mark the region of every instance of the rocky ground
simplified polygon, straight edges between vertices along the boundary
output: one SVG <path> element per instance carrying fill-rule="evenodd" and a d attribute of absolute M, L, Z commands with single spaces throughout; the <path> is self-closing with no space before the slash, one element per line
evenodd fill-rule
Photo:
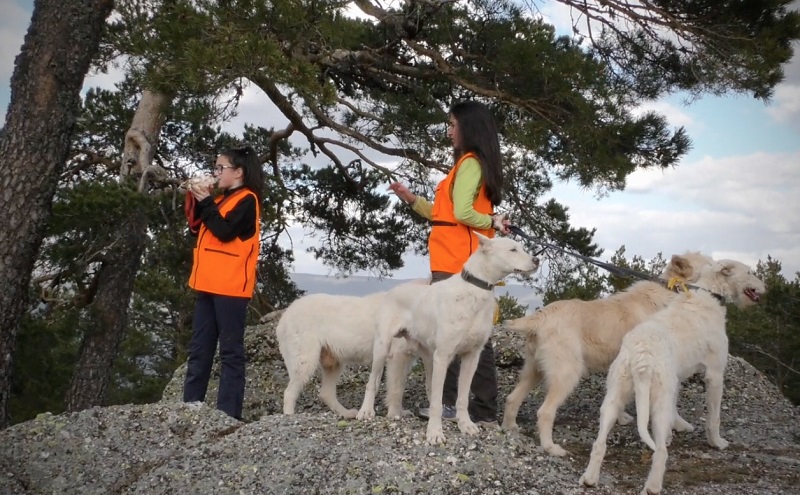
<path fill-rule="evenodd" d="M 425 442 L 425 422 L 413 417 L 391 420 L 382 417 L 370 422 L 338 419 L 316 400 L 316 382 L 309 385 L 298 403 L 299 414 L 289 417 L 280 414 L 286 374 L 276 345 L 273 320 L 247 329 L 248 385 L 245 403 L 245 422 L 238 422 L 205 405 L 179 402 L 184 370 L 178 369 L 160 404 L 113 406 L 57 416 L 46 414 L 0 432 L 0 494 L 78 493 L 205 494 L 319 493 L 344 494 L 614 494 L 639 493 L 649 469 L 649 451 L 639 440 L 634 425 L 613 429 L 599 488 L 580 488 L 577 482 L 588 461 L 604 387 L 603 376 L 589 376 L 559 412 L 553 437 L 570 452 L 565 458 L 551 458 L 539 448 L 533 420 L 542 392 L 534 392 L 520 410 L 521 433 L 512 435 L 490 427 L 474 438 L 462 435 L 454 424 L 445 424 L 446 444 L 432 447 Z M 800 494 L 800 413 L 757 371 L 739 358 L 729 359 L 722 415 L 723 435 L 732 444 L 725 452 L 707 446 L 703 432 L 704 404 L 702 379 L 694 378 L 684 383 L 679 404 L 680 413 L 697 428 L 693 433 L 674 435 L 666 476 L 664 494 Z M 522 361 L 520 339 L 499 329 L 495 336 L 501 401 L 514 386 Z M 361 402 L 368 369 L 354 369 L 344 375 L 338 393 L 343 404 L 356 408 Z M 419 367 L 411 375 L 405 402 L 407 408 L 426 403 Z M 212 381 L 207 404 L 214 404 L 216 382 Z"/>

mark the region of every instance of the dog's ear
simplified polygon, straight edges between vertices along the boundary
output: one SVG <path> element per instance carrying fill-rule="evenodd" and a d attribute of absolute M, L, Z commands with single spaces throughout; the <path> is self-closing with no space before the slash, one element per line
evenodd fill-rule
<path fill-rule="evenodd" d="M 692 275 L 692 267 L 690 262 L 686 257 L 679 255 L 673 255 L 666 269 L 666 275 L 670 277 L 679 277 L 685 279 L 689 279 Z"/>
<path fill-rule="evenodd" d="M 725 277 L 730 276 L 734 272 L 735 268 L 735 264 L 727 261 L 720 261 L 715 268 L 716 272 Z"/>
<path fill-rule="evenodd" d="M 478 239 L 481 246 L 487 245 L 491 243 L 492 240 L 488 237 L 478 232 L 474 232 Z"/>

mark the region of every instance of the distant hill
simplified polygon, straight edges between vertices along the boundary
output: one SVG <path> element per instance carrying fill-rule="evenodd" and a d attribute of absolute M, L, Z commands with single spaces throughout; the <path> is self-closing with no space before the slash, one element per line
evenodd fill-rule
<path fill-rule="evenodd" d="M 295 284 L 302 290 L 306 291 L 307 294 L 320 293 L 362 296 L 373 293 L 388 290 L 395 286 L 410 280 L 411 279 L 392 279 L 388 278 L 380 279 L 375 277 L 353 276 L 345 278 L 339 278 L 322 275 L 295 273 L 290 275 Z M 542 306 L 541 297 L 530 288 L 520 284 L 510 283 L 505 286 L 496 288 L 495 293 L 498 297 L 507 293 L 514 298 L 522 305 L 527 305 L 529 313 Z"/>

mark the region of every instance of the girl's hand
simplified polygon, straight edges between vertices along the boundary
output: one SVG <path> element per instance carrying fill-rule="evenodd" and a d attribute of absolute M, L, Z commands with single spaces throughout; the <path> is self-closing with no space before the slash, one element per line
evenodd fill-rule
<path fill-rule="evenodd" d="M 504 213 L 499 214 L 492 215 L 492 227 L 505 235 L 510 233 L 508 227 L 511 223 Z"/>
<path fill-rule="evenodd" d="M 398 182 L 394 182 L 389 185 L 388 189 L 395 193 L 397 197 L 410 204 L 416 200 L 416 195 L 409 190 L 406 186 Z"/>
<path fill-rule="evenodd" d="M 195 199 L 199 202 L 206 198 L 210 196 L 211 187 L 200 184 L 192 184 L 190 190 Z"/>

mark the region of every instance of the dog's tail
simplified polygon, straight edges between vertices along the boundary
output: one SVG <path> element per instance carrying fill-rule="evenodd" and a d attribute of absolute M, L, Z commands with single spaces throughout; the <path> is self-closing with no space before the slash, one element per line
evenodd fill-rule
<path fill-rule="evenodd" d="M 499 323 L 499 327 L 511 330 L 526 337 L 535 335 L 536 331 L 536 314 L 533 314 L 519 318 L 508 320 L 503 320 Z"/>
<path fill-rule="evenodd" d="M 655 452 L 656 446 L 648 430 L 650 411 L 650 398 L 652 379 L 652 368 L 642 364 L 632 369 L 632 377 L 634 388 L 638 431 L 641 439 L 645 443 Z"/>

